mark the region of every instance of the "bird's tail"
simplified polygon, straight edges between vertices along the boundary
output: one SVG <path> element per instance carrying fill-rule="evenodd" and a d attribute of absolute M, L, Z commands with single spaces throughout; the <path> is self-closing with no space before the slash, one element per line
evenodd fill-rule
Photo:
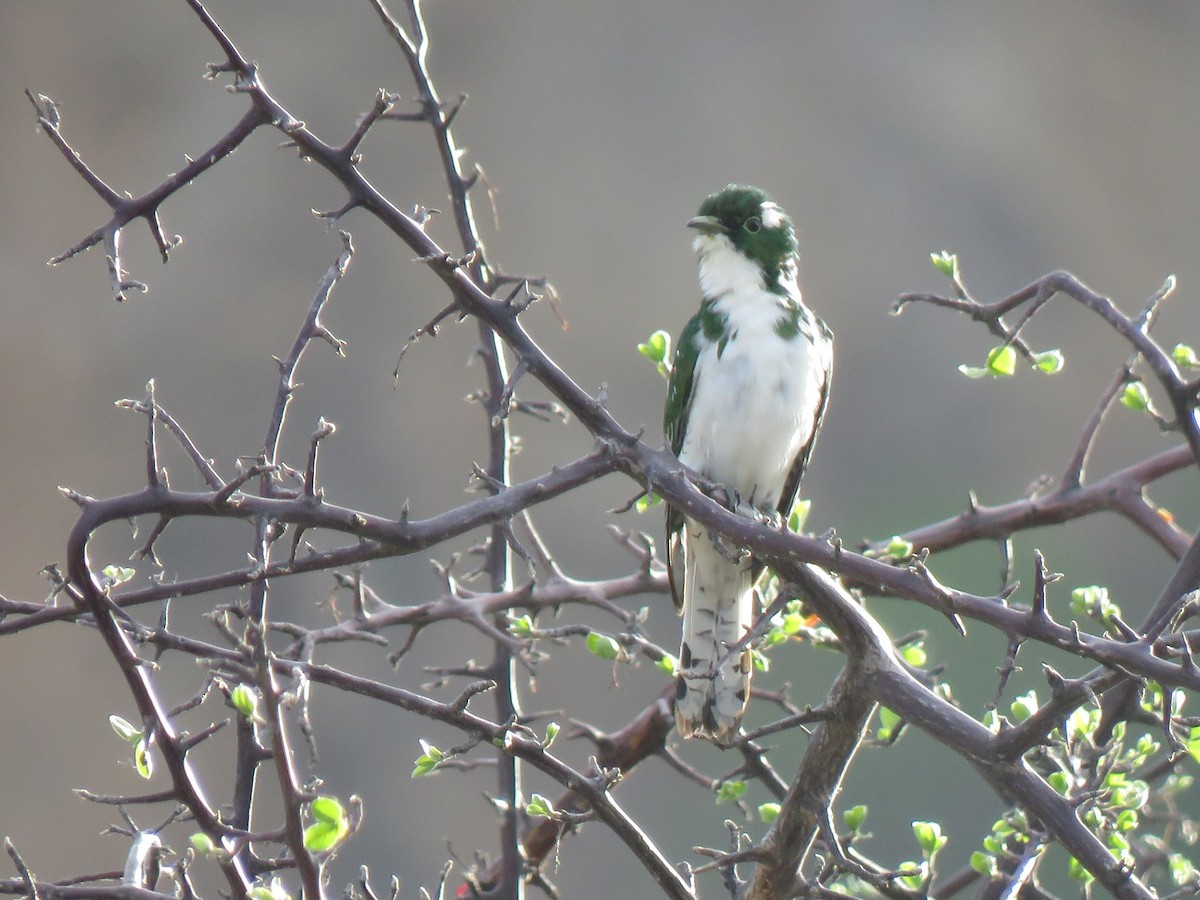
<path fill-rule="evenodd" d="M 750 650 L 746 650 L 716 665 L 718 661 L 728 656 L 729 648 L 743 637 L 752 624 L 754 611 L 753 590 L 754 578 L 750 559 L 736 563 L 713 544 L 705 529 L 689 521 L 684 528 L 683 541 L 684 574 L 682 616 L 682 637 L 676 691 L 675 715 L 678 730 L 684 738 L 697 734 L 722 742 L 730 740 L 736 733 L 747 705 L 752 667 Z"/>

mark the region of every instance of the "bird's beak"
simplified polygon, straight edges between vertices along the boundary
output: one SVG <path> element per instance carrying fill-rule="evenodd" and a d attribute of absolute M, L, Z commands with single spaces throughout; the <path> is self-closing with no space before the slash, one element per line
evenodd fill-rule
<path fill-rule="evenodd" d="M 716 216 L 697 216 L 687 221 L 687 227 L 695 229 L 702 234 L 710 237 L 725 233 L 728 231 Z"/>

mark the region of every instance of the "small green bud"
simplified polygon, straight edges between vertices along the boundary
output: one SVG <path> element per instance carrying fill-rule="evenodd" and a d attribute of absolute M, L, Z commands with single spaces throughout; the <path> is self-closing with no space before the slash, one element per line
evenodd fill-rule
<path fill-rule="evenodd" d="M 1012 376 L 1015 372 L 1017 353 L 1010 343 L 993 348 L 989 353 L 986 360 L 986 366 L 990 374 L 997 376 Z"/>
<path fill-rule="evenodd" d="M 758 806 L 757 811 L 762 822 L 770 824 L 777 818 L 781 809 L 781 804 L 776 802 L 766 802 Z"/>
<path fill-rule="evenodd" d="M 132 568 L 114 565 L 107 565 L 100 571 L 104 578 L 104 587 L 113 587 L 129 581 L 136 575 L 136 570 Z"/>
<path fill-rule="evenodd" d="M 859 804 L 843 812 L 843 821 L 847 829 L 852 832 L 858 832 L 863 824 L 868 812 L 868 806 Z"/>
<path fill-rule="evenodd" d="M 877 731 L 877 736 L 880 741 L 887 742 L 892 740 L 895 735 L 895 730 L 899 725 L 901 721 L 900 717 L 894 712 L 886 707 L 880 707 L 879 712 L 880 725 Z"/>
<path fill-rule="evenodd" d="M 958 370 L 969 378 L 976 379 L 987 377 L 1007 377 L 1015 374 L 1016 364 L 1016 351 L 1011 345 L 1006 344 L 995 347 L 988 353 L 984 366 L 978 367 L 962 364 L 958 366 Z"/>
<path fill-rule="evenodd" d="M 657 506 L 662 502 L 662 497 L 652 492 L 639 497 L 635 502 L 634 507 L 637 513 L 643 513 Z"/>
<path fill-rule="evenodd" d="M 912 861 L 904 861 L 898 867 L 898 871 L 902 873 L 900 878 L 900 882 L 913 891 L 921 889 L 924 882 L 927 869 L 924 864 L 918 864 Z"/>
<path fill-rule="evenodd" d="M 785 635 L 791 636 L 800 632 L 805 626 L 805 618 L 800 612 L 787 612 L 782 618 L 781 629 Z"/>
<path fill-rule="evenodd" d="M 970 865 L 972 869 L 985 877 L 990 878 L 998 877 L 999 871 L 997 864 L 996 859 L 992 854 L 981 851 L 974 851 L 970 858 Z"/>
<path fill-rule="evenodd" d="M 1050 350 L 1034 354 L 1033 358 L 1036 368 L 1047 374 L 1055 374 L 1062 370 L 1065 364 L 1065 358 L 1061 350 L 1057 349 Z"/>
<path fill-rule="evenodd" d="M 1124 406 L 1135 411 L 1150 411 L 1150 400 L 1148 390 L 1142 381 L 1134 381 L 1126 386 L 1121 396 L 1120 401 Z"/>
<path fill-rule="evenodd" d="M 905 661 L 911 666 L 918 668 L 923 667 L 927 662 L 927 654 L 922 643 L 919 642 L 903 648 L 902 655 Z"/>
<path fill-rule="evenodd" d="M 192 834 L 189 838 L 189 842 L 197 856 L 204 857 L 213 855 L 216 851 L 216 846 L 214 841 L 206 834 L 202 832 Z"/>
<path fill-rule="evenodd" d="M 599 632 L 592 631 L 588 633 L 585 643 L 588 651 L 601 659 L 614 660 L 620 655 L 620 647 L 617 641 L 610 636 Z"/>
<path fill-rule="evenodd" d="M 727 781 L 721 783 L 716 790 L 716 803 L 721 804 L 739 800 L 746 792 L 747 786 L 744 781 Z"/>
<path fill-rule="evenodd" d="M 269 885 L 258 885 L 254 887 L 249 891 L 248 896 L 253 900 L 291 900 L 291 895 L 286 889 L 280 878 L 273 878 Z"/>
<path fill-rule="evenodd" d="M 1172 358 L 1177 365 L 1184 368 L 1200 368 L 1200 358 L 1198 358 L 1194 349 L 1188 345 L 1181 343 L 1175 346 L 1171 352 Z"/>
<path fill-rule="evenodd" d="M 529 614 L 517 615 L 510 611 L 507 615 L 507 625 L 506 629 L 508 633 L 516 637 L 524 639 L 531 638 L 535 631 L 535 626 L 532 618 Z"/>
<path fill-rule="evenodd" d="M 1139 822 L 1139 818 L 1137 812 L 1132 809 L 1124 809 L 1118 815 L 1115 824 L 1116 830 L 1120 832 L 1127 832 L 1135 830 L 1138 826 Z"/>
<path fill-rule="evenodd" d="M 109 720 L 111 726 L 115 732 L 123 739 L 130 743 L 136 743 L 140 741 L 143 735 L 142 730 L 136 727 L 119 715 L 110 715 Z"/>
<path fill-rule="evenodd" d="M 657 330 L 649 336 L 646 342 L 637 344 L 638 352 L 656 364 L 656 369 L 664 378 L 670 375 L 671 336 L 666 330 Z"/>
<path fill-rule="evenodd" d="M 883 555 L 893 559 L 900 560 L 906 559 L 912 556 L 914 548 L 912 543 L 898 535 L 893 535 L 888 544 L 883 551 Z"/>
<path fill-rule="evenodd" d="M 553 818 L 555 814 L 555 809 L 552 802 L 547 798 L 540 794 L 534 793 L 530 801 L 526 807 L 526 814 L 532 817 Z"/>
<path fill-rule="evenodd" d="M 146 740 L 143 736 L 136 743 L 134 747 L 134 757 L 135 767 L 139 775 L 148 781 L 153 775 L 153 758 Z"/>
<path fill-rule="evenodd" d="M 230 700 L 235 709 L 247 719 L 260 723 L 265 721 L 258 710 L 259 696 L 258 692 L 254 687 L 240 682 L 231 691 Z"/>
<path fill-rule="evenodd" d="M 918 843 L 926 857 L 931 857 L 944 847 L 949 837 L 943 836 L 940 823 L 924 821 L 913 821 L 911 826 Z"/>
<path fill-rule="evenodd" d="M 320 795 L 310 803 L 310 811 L 316 820 L 324 822 L 337 822 L 346 818 L 346 810 L 337 798 L 329 795 Z"/>
<path fill-rule="evenodd" d="M 542 748 L 548 748 L 554 741 L 560 731 L 560 727 L 557 722 L 552 721 L 547 724 L 544 739 L 542 743 Z"/>
<path fill-rule="evenodd" d="M 418 757 L 410 777 L 415 778 L 424 776 L 434 771 L 445 758 L 445 754 L 440 749 L 420 738 L 419 743 L 422 749 L 422 755 Z"/>
<path fill-rule="evenodd" d="M 957 280 L 959 271 L 957 256 L 949 251 L 943 250 L 938 252 L 934 252 L 930 254 L 930 258 L 933 265 L 939 272 L 947 277 Z"/>
<path fill-rule="evenodd" d="M 1012 713 L 1017 722 L 1025 720 L 1035 713 L 1036 713 L 1039 707 L 1036 691 L 1030 690 L 1029 692 L 1014 699 L 1010 707 Z"/>
<path fill-rule="evenodd" d="M 675 657 L 669 654 L 665 654 L 654 664 L 669 676 L 674 677 L 677 671 L 678 666 L 678 662 Z"/>
<path fill-rule="evenodd" d="M 788 517 L 787 526 L 789 530 L 794 533 L 800 533 L 809 515 L 811 509 L 812 501 L 807 499 L 797 500 L 793 505 Z"/>
<path fill-rule="evenodd" d="M 1182 886 L 1195 880 L 1197 873 L 1193 863 L 1182 854 L 1174 853 L 1167 858 L 1167 866 L 1172 882 L 1177 886 Z"/>

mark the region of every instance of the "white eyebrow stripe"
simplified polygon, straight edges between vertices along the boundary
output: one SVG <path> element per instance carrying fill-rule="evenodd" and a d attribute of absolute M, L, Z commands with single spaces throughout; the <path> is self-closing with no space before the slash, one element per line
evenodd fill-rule
<path fill-rule="evenodd" d="M 763 226 L 768 229 L 778 228 L 782 225 L 784 214 L 778 205 L 772 201 L 764 201 L 761 205 L 761 218 Z"/>

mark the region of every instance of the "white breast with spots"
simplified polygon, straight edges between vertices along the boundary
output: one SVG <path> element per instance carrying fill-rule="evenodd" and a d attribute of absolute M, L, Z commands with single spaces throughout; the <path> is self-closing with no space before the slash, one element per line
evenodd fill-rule
<path fill-rule="evenodd" d="M 704 475 L 737 491 L 742 501 L 764 509 L 775 506 L 794 460 L 812 433 L 829 355 L 828 343 L 820 339 L 815 347 L 803 333 L 785 341 L 775 331 L 782 314 L 779 297 L 756 286 L 728 291 L 715 305 L 727 318 L 731 334 L 723 348 L 714 340 L 702 350 L 697 362 L 681 460 Z"/>

